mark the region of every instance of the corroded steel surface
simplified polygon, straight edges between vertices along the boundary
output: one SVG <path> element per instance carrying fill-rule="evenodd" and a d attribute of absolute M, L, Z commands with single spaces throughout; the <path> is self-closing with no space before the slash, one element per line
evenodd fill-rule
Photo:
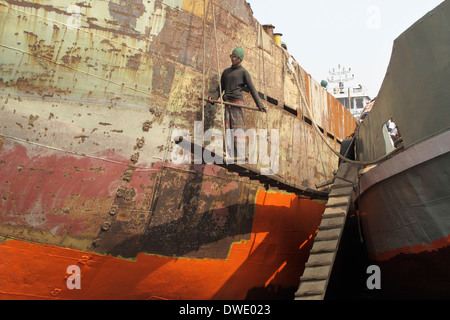
<path fill-rule="evenodd" d="M 214 35 L 212 1 L 206 1 L 207 14 L 204 18 L 204 2 L 191 0 L 125 1 L 121 0 L 76 2 L 1 0 L 0 5 L 0 149 L 0 236 L 31 242 L 134 259 L 141 253 L 191 258 L 228 259 L 233 242 L 250 241 L 260 233 L 254 230 L 257 197 L 265 186 L 213 165 L 175 165 L 170 158 L 175 146 L 172 135 L 175 129 L 185 129 L 194 134 L 194 122 L 203 119 L 201 102 L 204 71 L 206 95 L 217 87 L 217 65 L 222 69 L 229 66 L 229 54 L 236 45 L 242 45 L 247 50 L 244 65 L 250 72 L 257 89 L 268 97 L 268 114 L 245 112 L 247 128 L 280 130 L 280 166 L 278 175 L 292 183 L 313 188 L 316 183 L 329 179 L 338 161 L 321 141 L 310 124 L 301 117 L 307 114 L 292 75 L 295 71 L 301 80 L 303 92 L 319 125 L 339 149 L 338 141 L 354 131 L 354 118 L 297 64 L 289 69 L 283 50 L 274 43 L 255 20 L 247 3 L 243 0 L 214 2 L 217 25 L 217 39 Z M 221 128 L 221 107 L 206 105 L 205 110 L 205 128 Z M 245 104 L 254 105 L 250 95 L 245 95 Z M 287 112 L 285 106 L 298 111 L 297 115 Z M 215 42 L 219 45 L 219 62 L 216 57 Z M 203 59 L 203 43 L 206 47 L 205 69 Z M 303 233 L 315 232 L 309 226 Z M 203 41 L 203 26 L 207 32 Z"/>

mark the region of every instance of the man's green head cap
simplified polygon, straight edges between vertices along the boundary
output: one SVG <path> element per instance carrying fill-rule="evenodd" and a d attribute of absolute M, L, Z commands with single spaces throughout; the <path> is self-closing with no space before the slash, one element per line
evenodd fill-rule
<path fill-rule="evenodd" d="M 232 54 L 237 56 L 242 60 L 244 60 L 245 52 L 244 54 L 244 49 L 240 46 L 236 48 L 235 48 L 232 53 Z"/>

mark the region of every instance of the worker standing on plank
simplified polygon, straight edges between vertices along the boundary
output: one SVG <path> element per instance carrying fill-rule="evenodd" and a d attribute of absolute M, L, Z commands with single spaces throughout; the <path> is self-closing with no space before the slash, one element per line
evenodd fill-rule
<path fill-rule="evenodd" d="M 240 46 L 235 48 L 230 56 L 232 64 L 230 68 L 225 69 L 221 77 L 221 85 L 224 92 L 223 100 L 235 104 L 244 104 L 242 91 L 247 87 L 260 111 L 267 112 L 266 108 L 261 101 L 258 92 L 254 86 L 249 72 L 242 66 L 242 62 L 244 59 L 245 53 L 243 48 Z M 242 108 L 227 105 L 225 108 L 225 125 L 226 129 L 231 129 L 236 130 L 240 129 L 245 130 L 245 121 Z M 245 135 L 235 134 L 234 137 L 236 140 L 236 145 L 238 152 L 238 157 L 244 156 L 239 151 L 245 150 Z M 216 98 L 220 97 L 220 85 L 216 91 Z M 227 143 L 227 155 L 230 154 L 229 145 Z M 213 103 L 213 97 L 209 97 L 208 102 Z"/>

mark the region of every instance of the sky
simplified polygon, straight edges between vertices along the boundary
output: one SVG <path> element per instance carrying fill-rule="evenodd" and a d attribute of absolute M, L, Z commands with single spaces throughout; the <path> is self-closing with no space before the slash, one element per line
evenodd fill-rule
<path fill-rule="evenodd" d="M 289 52 L 306 72 L 310 74 L 318 83 L 331 77 L 328 71 L 339 66 L 347 69 L 351 68 L 354 80 L 345 84 L 351 86 L 360 84 L 367 88 L 371 98 L 375 98 L 380 90 L 391 56 L 394 40 L 418 20 L 444 1 L 442 0 L 296 0 L 247 0 L 250 4 L 256 19 L 262 24 L 271 24 L 276 27 L 274 32 L 283 34 L 282 41 L 286 43 Z M 329 87 L 337 86 L 330 82 Z"/>

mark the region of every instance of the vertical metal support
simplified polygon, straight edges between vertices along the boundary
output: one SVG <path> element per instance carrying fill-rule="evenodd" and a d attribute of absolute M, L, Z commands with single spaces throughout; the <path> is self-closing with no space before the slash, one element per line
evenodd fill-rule
<path fill-rule="evenodd" d="M 205 126 L 205 94 L 206 68 L 206 17 L 207 11 L 206 4 L 206 0 L 204 0 L 203 17 L 203 61 L 202 82 L 202 128 L 203 126 L 202 135 L 202 145 L 204 140 L 203 134 Z"/>
<path fill-rule="evenodd" d="M 221 80 L 221 73 L 220 68 L 219 55 L 217 39 L 216 17 L 215 12 L 215 7 L 213 2 L 212 4 L 212 8 L 213 20 L 214 28 L 215 46 L 216 50 L 217 68 L 219 83 L 220 92 L 219 96 L 220 106 L 222 107 L 223 119 L 223 137 L 226 137 L 225 122 L 225 106 L 223 103 L 222 89 Z M 223 139 L 224 147 L 224 153 L 226 154 L 227 150 L 226 139 Z"/>

